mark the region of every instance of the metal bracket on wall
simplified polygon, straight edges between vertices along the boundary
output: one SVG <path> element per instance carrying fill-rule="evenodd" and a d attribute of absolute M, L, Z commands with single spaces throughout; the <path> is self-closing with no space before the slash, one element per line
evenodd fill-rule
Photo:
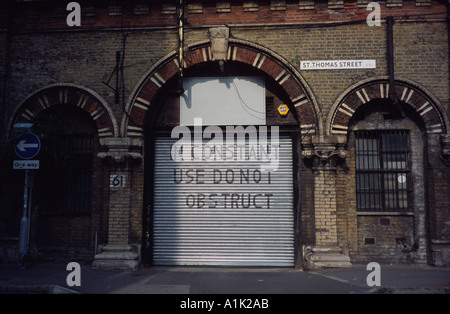
<path fill-rule="evenodd" d="M 104 84 L 114 91 L 115 95 L 115 103 L 118 104 L 120 99 L 120 88 L 119 84 L 120 78 L 120 74 L 121 66 L 120 68 L 121 58 L 121 53 L 120 51 L 116 51 L 116 65 L 107 82 L 103 82 Z M 114 74 L 116 74 L 116 84 L 115 88 L 109 85 Z"/>

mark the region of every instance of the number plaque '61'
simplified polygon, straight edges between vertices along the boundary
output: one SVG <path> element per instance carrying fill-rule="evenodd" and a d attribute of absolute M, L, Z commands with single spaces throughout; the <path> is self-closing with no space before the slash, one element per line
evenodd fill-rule
<path fill-rule="evenodd" d="M 125 187 L 125 175 L 121 174 L 111 174 L 110 177 L 110 188 L 121 188 Z"/>

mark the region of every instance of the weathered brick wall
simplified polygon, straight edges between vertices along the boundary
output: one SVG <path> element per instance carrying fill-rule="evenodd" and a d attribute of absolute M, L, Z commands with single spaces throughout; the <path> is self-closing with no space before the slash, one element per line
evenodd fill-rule
<path fill-rule="evenodd" d="M 280 54 L 298 68 L 301 60 L 368 59 L 373 58 L 377 60 L 377 68 L 372 70 L 342 71 L 331 70 L 311 71 L 300 71 L 311 87 L 316 98 L 325 116 L 333 103 L 342 91 L 357 81 L 374 76 L 387 75 L 385 55 L 386 51 L 384 38 L 385 32 L 384 27 L 377 28 L 369 27 L 364 24 L 314 28 L 306 28 L 301 26 L 283 27 L 266 27 L 262 34 L 257 36 L 259 43 L 272 49 Z M 232 29 L 232 35 L 243 39 L 252 40 L 255 36 L 255 31 L 251 29 Z M 373 42 L 381 43 L 375 46 Z"/>
<path fill-rule="evenodd" d="M 40 214 L 33 226 L 35 234 L 34 243 L 30 244 L 39 246 L 39 252 L 44 254 L 49 257 L 66 257 L 71 254 L 81 259 L 89 257 L 93 254 L 93 247 L 90 246 L 90 236 L 86 236 L 91 234 L 90 225 L 90 219 L 89 215 L 44 215 Z"/>
<path fill-rule="evenodd" d="M 299 181 L 300 181 L 300 205 L 301 203 L 300 229 L 301 231 L 299 240 L 301 244 L 306 244 L 310 245 L 315 243 L 315 221 L 314 202 L 314 198 L 311 196 L 314 195 L 314 185 L 309 183 L 314 182 L 314 176 L 313 172 L 309 168 L 302 165 Z"/>
<path fill-rule="evenodd" d="M 439 144 L 439 140 L 435 137 L 430 139 L 431 145 L 427 148 L 430 152 L 430 156 L 434 156 L 429 159 L 426 178 L 430 215 L 430 237 L 438 243 L 441 241 L 447 241 L 450 237 L 450 219 L 449 215 L 450 201 L 448 195 L 450 195 L 450 172 L 448 164 L 446 165 L 440 160 L 439 155 L 435 156 L 436 148 Z"/>
<path fill-rule="evenodd" d="M 10 84 L 9 95 L 10 111 L 15 103 L 22 101 L 25 96 L 43 86 L 60 81 L 77 83 L 94 89 L 110 103 L 114 103 L 112 91 L 102 83 L 107 81 L 115 66 L 115 51 L 121 51 L 125 40 L 124 68 L 125 102 L 139 80 L 154 62 L 177 47 L 177 34 L 175 30 L 127 30 L 124 37 L 120 30 L 88 32 L 70 30 L 65 23 L 64 15 L 52 15 L 48 13 L 49 22 L 43 25 L 41 16 L 39 27 L 56 27 L 69 32 L 29 33 L 15 34 L 11 48 L 12 64 L 12 82 L 20 80 L 21 84 Z M 187 17 L 191 27 L 185 34 L 187 44 L 208 38 L 207 29 L 193 28 L 199 24 L 208 25 L 221 24 L 217 17 L 223 17 L 224 23 L 231 24 L 231 36 L 257 42 L 271 49 L 298 67 L 299 60 L 376 58 L 378 68 L 371 70 L 343 71 L 302 71 L 303 75 L 311 86 L 325 114 L 340 93 L 353 83 L 368 77 L 386 75 L 386 27 L 368 27 L 364 21 L 367 12 L 361 9 L 356 16 L 364 22 L 353 25 L 310 27 L 304 24 L 279 24 L 299 22 L 295 18 L 287 19 L 291 15 L 306 16 L 303 11 L 288 3 L 286 11 L 271 11 L 267 3 L 261 3 L 258 10 L 259 20 L 254 13 L 244 11 L 236 2 L 229 13 L 216 13 L 215 3 L 205 4 L 201 14 L 191 14 Z M 447 104 L 448 87 L 446 83 L 448 69 L 444 66 L 448 58 L 445 27 L 445 22 L 413 22 L 412 18 L 406 22 L 399 19 L 394 27 L 396 74 L 402 77 L 408 77 L 426 86 L 442 101 Z M 105 13 L 108 8 L 96 8 L 96 16 L 83 16 L 83 27 L 119 27 L 117 17 Z M 139 26 L 144 18 L 151 26 L 158 22 L 158 8 L 152 8 L 149 14 L 131 14 L 129 7 L 125 12 L 126 19 Z M 409 11 L 411 5 L 404 3 L 404 14 L 434 13 L 437 9 L 427 7 L 421 11 Z M 348 19 L 347 15 L 341 13 L 327 16 L 342 21 Z M 29 23 L 18 19 L 18 28 L 27 28 Z M 269 24 L 256 27 L 247 27 L 249 23 L 265 23 Z M 274 14 L 281 14 L 285 18 L 280 22 Z M 382 7 L 382 12 L 393 13 L 390 9 Z M 317 22 L 323 21 L 326 16 L 317 16 Z M 121 109 L 116 107 L 116 115 L 121 116 Z M 207 18 L 215 19 L 210 24 Z M 54 25 L 49 21 L 60 21 Z M 318 9 L 325 4 L 317 4 Z M 166 20 L 165 26 L 171 21 Z"/>
<path fill-rule="evenodd" d="M 1 72 L 0 79 L 0 103 L 3 104 L 5 100 L 5 95 L 6 73 L 6 58 L 7 37 L 6 33 L 2 32 L 4 33 L 0 33 L 0 47 L 4 47 L 0 50 L 0 74 Z M 0 123 L 0 130 L 2 130 L 3 129 L 6 122 L 6 116 L 4 112 L 4 105 L 0 106 L 0 116 L 1 114 Z"/>
<path fill-rule="evenodd" d="M 144 172 L 142 167 L 138 167 L 134 170 L 131 181 L 131 189 L 130 214 L 130 219 L 131 229 L 129 237 L 132 243 L 140 243 L 142 239 L 143 223 L 144 199 L 144 186 L 145 179 Z"/>
<path fill-rule="evenodd" d="M 434 188 L 434 202 L 435 204 L 433 209 L 436 209 L 433 215 L 435 220 L 434 225 L 432 229 L 432 235 L 434 239 L 441 240 L 446 240 L 450 238 L 450 226 L 448 209 L 450 208 L 450 202 L 448 196 L 450 193 L 450 176 L 448 168 L 441 168 L 430 171 L 430 174 L 428 175 L 433 177 Z"/>
<path fill-rule="evenodd" d="M 299 68 L 299 60 L 318 60 L 375 59 L 377 63 L 376 69 L 339 71 L 333 70 L 311 71 L 300 71 L 312 88 L 315 96 L 325 116 L 337 97 L 347 88 L 363 79 L 388 75 L 387 64 L 386 30 L 385 25 L 378 27 L 369 27 L 363 23 L 355 25 L 346 25 L 315 28 L 307 28 L 303 26 L 283 27 L 264 27 L 265 31 L 257 35 L 258 43 L 271 48 Z M 447 108 L 449 91 L 448 78 L 448 49 L 444 22 L 428 23 L 399 22 L 394 25 L 395 63 L 395 74 L 399 77 L 411 79 L 428 88 Z M 257 32 L 253 29 L 236 28 L 231 31 L 232 35 L 241 39 L 252 40 Z"/>
<path fill-rule="evenodd" d="M 7 58 L 8 52 L 8 35 L 6 31 L 8 19 L 7 16 L 8 11 L 5 5 L 3 3 L 0 7 L 0 68 L 0 116 L 1 114 L 0 123 L 0 130 L 4 129 L 4 125 L 6 122 L 6 116 L 4 112 L 5 93 L 7 70 L 8 56 Z"/>
<path fill-rule="evenodd" d="M 33 92 L 51 84 L 65 82 L 86 86 L 95 91 L 111 105 L 119 121 L 123 113 L 123 107 L 135 86 L 152 64 L 157 60 L 175 48 L 175 35 L 171 33 L 172 43 L 171 45 L 168 33 L 164 32 L 142 32 L 130 34 L 126 39 L 127 44 L 124 56 L 124 76 L 119 78 L 120 84 L 125 87 L 125 99 L 120 95 L 121 99 L 119 104 L 115 104 L 114 93 L 106 84 L 113 73 L 116 63 L 116 51 L 122 51 L 123 36 L 118 32 L 55 33 L 47 34 L 38 33 L 28 34 L 18 34 L 13 37 L 10 51 L 11 57 L 11 76 L 8 91 L 8 114 L 11 115 L 15 108 L 16 104 L 20 103 Z M 116 88 L 116 75 L 114 74 L 109 83 L 111 87 Z"/>
<path fill-rule="evenodd" d="M 123 187 L 115 188 L 110 188 L 109 195 L 109 202 L 110 206 L 109 209 L 108 232 L 108 243 L 113 244 L 128 244 L 129 240 L 130 211 L 131 186 L 130 182 L 131 178 L 129 171 L 120 171 L 114 171 L 115 175 L 123 176 L 125 182 Z"/>
<path fill-rule="evenodd" d="M 95 6 L 81 3 L 85 12 L 82 17 L 82 28 L 72 29 L 65 24 L 67 13 L 58 6 L 42 10 L 24 9 L 15 22 L 15 27 L 23 32 L 15 34 L 11 49 L 13 82 L 21 80 L 22 84 L 10 84 L 9 103 L 14 104 L 21 101 L 29 93 L 46 84 L 63 81 L 76 83 L 93 88 L 110 103 L 114 103 L 112 91 L 101 82 L 107 81 L 115 66 L 115 52 L 119 50 L 125 55 L 124 72 L 125 102 L 141 76 L 161 57 L 177 48 L 177 35 L 174 10 L 163 11 L 161 5 L 149 5 L 147 9 L 136 9 L 131 5 L 122 6 L 123 12 L 110 6 Z M 340 71 L 303 71 L 302 74 L 310 85 L 325 115 L 331 105 L 343 90 L 353 83 L 369 77 L 387 75 L 386 50 L 386 26 L 370 27 L 364 22 L 368 12 L 364 6 L 358 6 L 354 1 L 328 11 L 327 1 L 316 1 L 314 10 L 303 10 L 297 1 L 287 1 L 285 5 L 277 5 L 268 1 L 257 1 L 256 10 L 247 11 L 241 2 L 230 1 L 230 10 L 218 10 L 215 2 L 204 3 L 201 10 L 192 10 L 187 15 L 188 24 L 185 36 L 186 44 L 208 39 L 208 29 L 204 25 L 230 24 L 232 37 L 256 42 L 271 49 L 298 67 L 298 61 L 303 60 L 373 58 L 377 60 L 377 68 L 372 70 Z M 423 22 L 423 14 L 434 14 L 427 17 L 432 20 L 445 17 L 446 7 L 438 2 L 432 2 L 430 6 L 417 6 L 415 1 L 403 1 L 402 7 L 388 8 L 382 4 L 382 18 L 391 14 L 398 16 L 394 28 L 396 74 L 400 77 L 406 77 L 426 86 L 448 107 L 449 87 L 446 83 L 448 71 L 448 53 L 446 25 L 443 20 Z M 37 33 L 31 30 L 38 29 L 55 29 L 62 32 Z M 350 24 L 334 25 L 330 22 L 347 22 Z M 120 108 L 116 108 L 116 115 L 122 115 Z M 122 19 L 126 28 L 121 33 Z M 125 53 L 122 50 L 125 36 Z M 98 29 L 92 33 L 86 29 Z M 317 26 L 313 23 L 326 23 Z M 29 75 L 23 75 L 25 70 Z"/>
<path fill-rule="evenodd" d="M 448 81 L 449 44 L 447 38 L 447 29 L 446 24 L 442 22 L 428 23 L 401 23 L 399 22 L 394 24 L 394 35 L 395 75 L 401 78 L 407 78 L 420 84 L 430 91 L 438 99 L 449 114 L 449 96 L 450 91 Z"/>
<path fill-rule="evenodd" d="M 173 5 L 147 4 L 96 4 L 80 1 L 82 8 L 82 28 L 69 28 L 65 22 L 68 13 L 62 4 L 49 3 L 44 4 L 28 3 L 17 4 L 9 48 L 10 72 L 6 94 L 6 103 L 2 103 L 2 111 L 8 121 L 21 102 L 39 89 L 54 83 L 72 83 L 87 87 L 97 93 L 110 105 L 117 120 L 121 122 L 126 105 L 141 79 L 163 57 L 177 49 L 176 11 Z M 189 2 L 185 38 L 186 45 L 209 39 L 208 29 L 212 25 L 229 25 L 231 38 L 246 40 L 268 48 L 298 69 L 300 60 L 341 59 L 376 59 L 377 68 L 368 70 L 343 70 L 301 71 L 301 75 L 306 79 L 320 108 L 320 118 L 323 123 L 336 99 L 351 85 L 368 78 L 387 75 L 386 46 L 386 26 L 370 27 L 364 22 L 368 12 L 364 1 L 238 1 L 204 2 Z M 350 138 L 347 170 L 339 169 L 336 177 L 323 173 L 313 173 L 309 166 L 301 165 L 301 243 L 325 243 L 326 239 L 317 238 L 315 221 L 319 222 L 318 229 L 330 229 L 340 245 L 348 246 L 351 256 L 371 259 L 373 250 L 365 250 L 364 237 L 380 236 L 378 244 L 402 236 L 392 231 L 400 224 L 405 228 L 411 224 L 409 217 L 393 217 L 390 226 L 369 225 L 375 217 L 357 216 L 356 210 L 353 144 Z M 402 1 L 402 6 L 393 6 L 382 3 L 382 18 L 394 14 L 395 72 L 398 77 L 415 81 L 433 94 L 450 115 L 449 97 L 448 48 L 446 24 L 446 5 L 441 1 Z M 127 192 L 109 190 L 110 166 L 97 159 L 94 180 L 96 186 L 94 204 L 96 211 L 91 214 L 88 246 L 92 247 L 95 231 L 99 230 L 99 241 L 105 243 L 109 240 L 139 242 L 142 236 L 143 189 L 145 176 L 141 164 L 129 169 Z M 440 147 L 438 136 L 429 136 L 429 148 L 432 160 L 426 161 L 431 234 L 436 239 L 450 239 L 449 215 L 450 199 L 449 168 L 439 159 Z M 121 89 L 119 104 L 115 103 L 113 91 L 105 84 L 116 67 L 116 50 L 124 56 L 123 77 L 119 77 Z M 0 48 L 0 72 L 4 73 L 6 53 Z M 0 47 L 5 47 L 6 32 L 0 31 Z M 398 253 L 397 243 L 389 242 L 392 250 Z M 336 211 L 336 216 L 329 221 L 326 214 Z M 119 226 L 129 231 L 125 234 L 119 230 Z M 116 75 L 109 84 L 114 88 Z"/>
<path fill-rule="evenodd" d="M 358 262 L 365 262 L 372 261 L 384 263 L 408 262 L 413 261 L 415 253 L 408 253 L 402 243 L 403 240 L 408 243 L 414 242 L 414 218 L 411 216 L 401 216 L 397 217 L 389 216 L 363 216 L 359 215 L 357 218 L 358 234 L 358 254 L 352 256 L 353 261 Z"/>

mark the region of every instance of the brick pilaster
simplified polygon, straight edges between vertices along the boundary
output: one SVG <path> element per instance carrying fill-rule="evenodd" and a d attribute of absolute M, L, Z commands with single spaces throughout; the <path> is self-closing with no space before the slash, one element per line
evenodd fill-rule
<path fill-rule="evenodd" d="M 141 141 L 127 138 L 106 138 L 100 143 L 108 150 L 98 154 L 110 167 L 109 198 L 108 245 L 103 247 L 102 251 L 96 255 L 92 266 L 96 268 L 115 269 L 135 269 L 139 264 L 140 249 L 138 245 L 131 244 L 132 206 L 133 185 L 131 184 L 136 164 L 142 162 L 141 145 Z"/>
<path fill-rule="evenodd" d="M 314 194 L 315 216 L 315 231 L 316 245 L 321 246 L 336 246 L 338 243 L 337 234 L 336 193 L 336 172 L 332 167 L 328 166 L 329 167 L 320 167 L 315 170 L 314 179 Z"/>
<path fill-rule="evenodd" d="M 131 190 L 130 180 L 131 176 L 129 171 L 118 171 L 112 170 L 110 174 L 110 179 L 111 181 L 116 180 L 120 181 L 119 185 L 115 186 L 110 182 L 109 205 L 109 213 L 108 244 L 128 244 L 129 240 L 130 201 Z"/>
<path fill-rule="evenodd" d="M 339 246 L 338 235 L 337 194 L 336 184 L 338 175 L 337 170 L 341 163 L 347 156 L 347 151 L 342 147 L 345 141 L 345 137 L 335 136 L 312 136 L 310 140 L 303 143 L 303 157 L 308 160 L 314 173 L 314 202 L 315 244 L 305 248 L 304 256 L 306 268 L 336 267 L 351 267 L 350 259 Z"/>

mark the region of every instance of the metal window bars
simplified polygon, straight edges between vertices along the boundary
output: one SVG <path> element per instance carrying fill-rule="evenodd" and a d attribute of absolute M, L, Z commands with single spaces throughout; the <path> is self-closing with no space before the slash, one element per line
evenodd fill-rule
<path fill-rule="evenodd" d="M 408 197 L 410 193 L 409 184 L 410 179 L 409 144 L 408 145 L 409 133 L 407 130 L 366 130 L 355 132 L 356 178 L 357 206 L 358 211 L 407 211 L 409 207 Z"/>
<path fill-rule="evenodd" d="M 65 167 L 61 168 L 51 164 L 47 165 L 46 170 L 46 176 L 45 180 L 47 187 L 42 194 L 41 204 L 45 212 L 50 213 L 83 213 L 90 212 L 92 205 L 93 175 L 93 135 L 68 135 L 64 137 L 63 150 L 65 161 Z"/>

